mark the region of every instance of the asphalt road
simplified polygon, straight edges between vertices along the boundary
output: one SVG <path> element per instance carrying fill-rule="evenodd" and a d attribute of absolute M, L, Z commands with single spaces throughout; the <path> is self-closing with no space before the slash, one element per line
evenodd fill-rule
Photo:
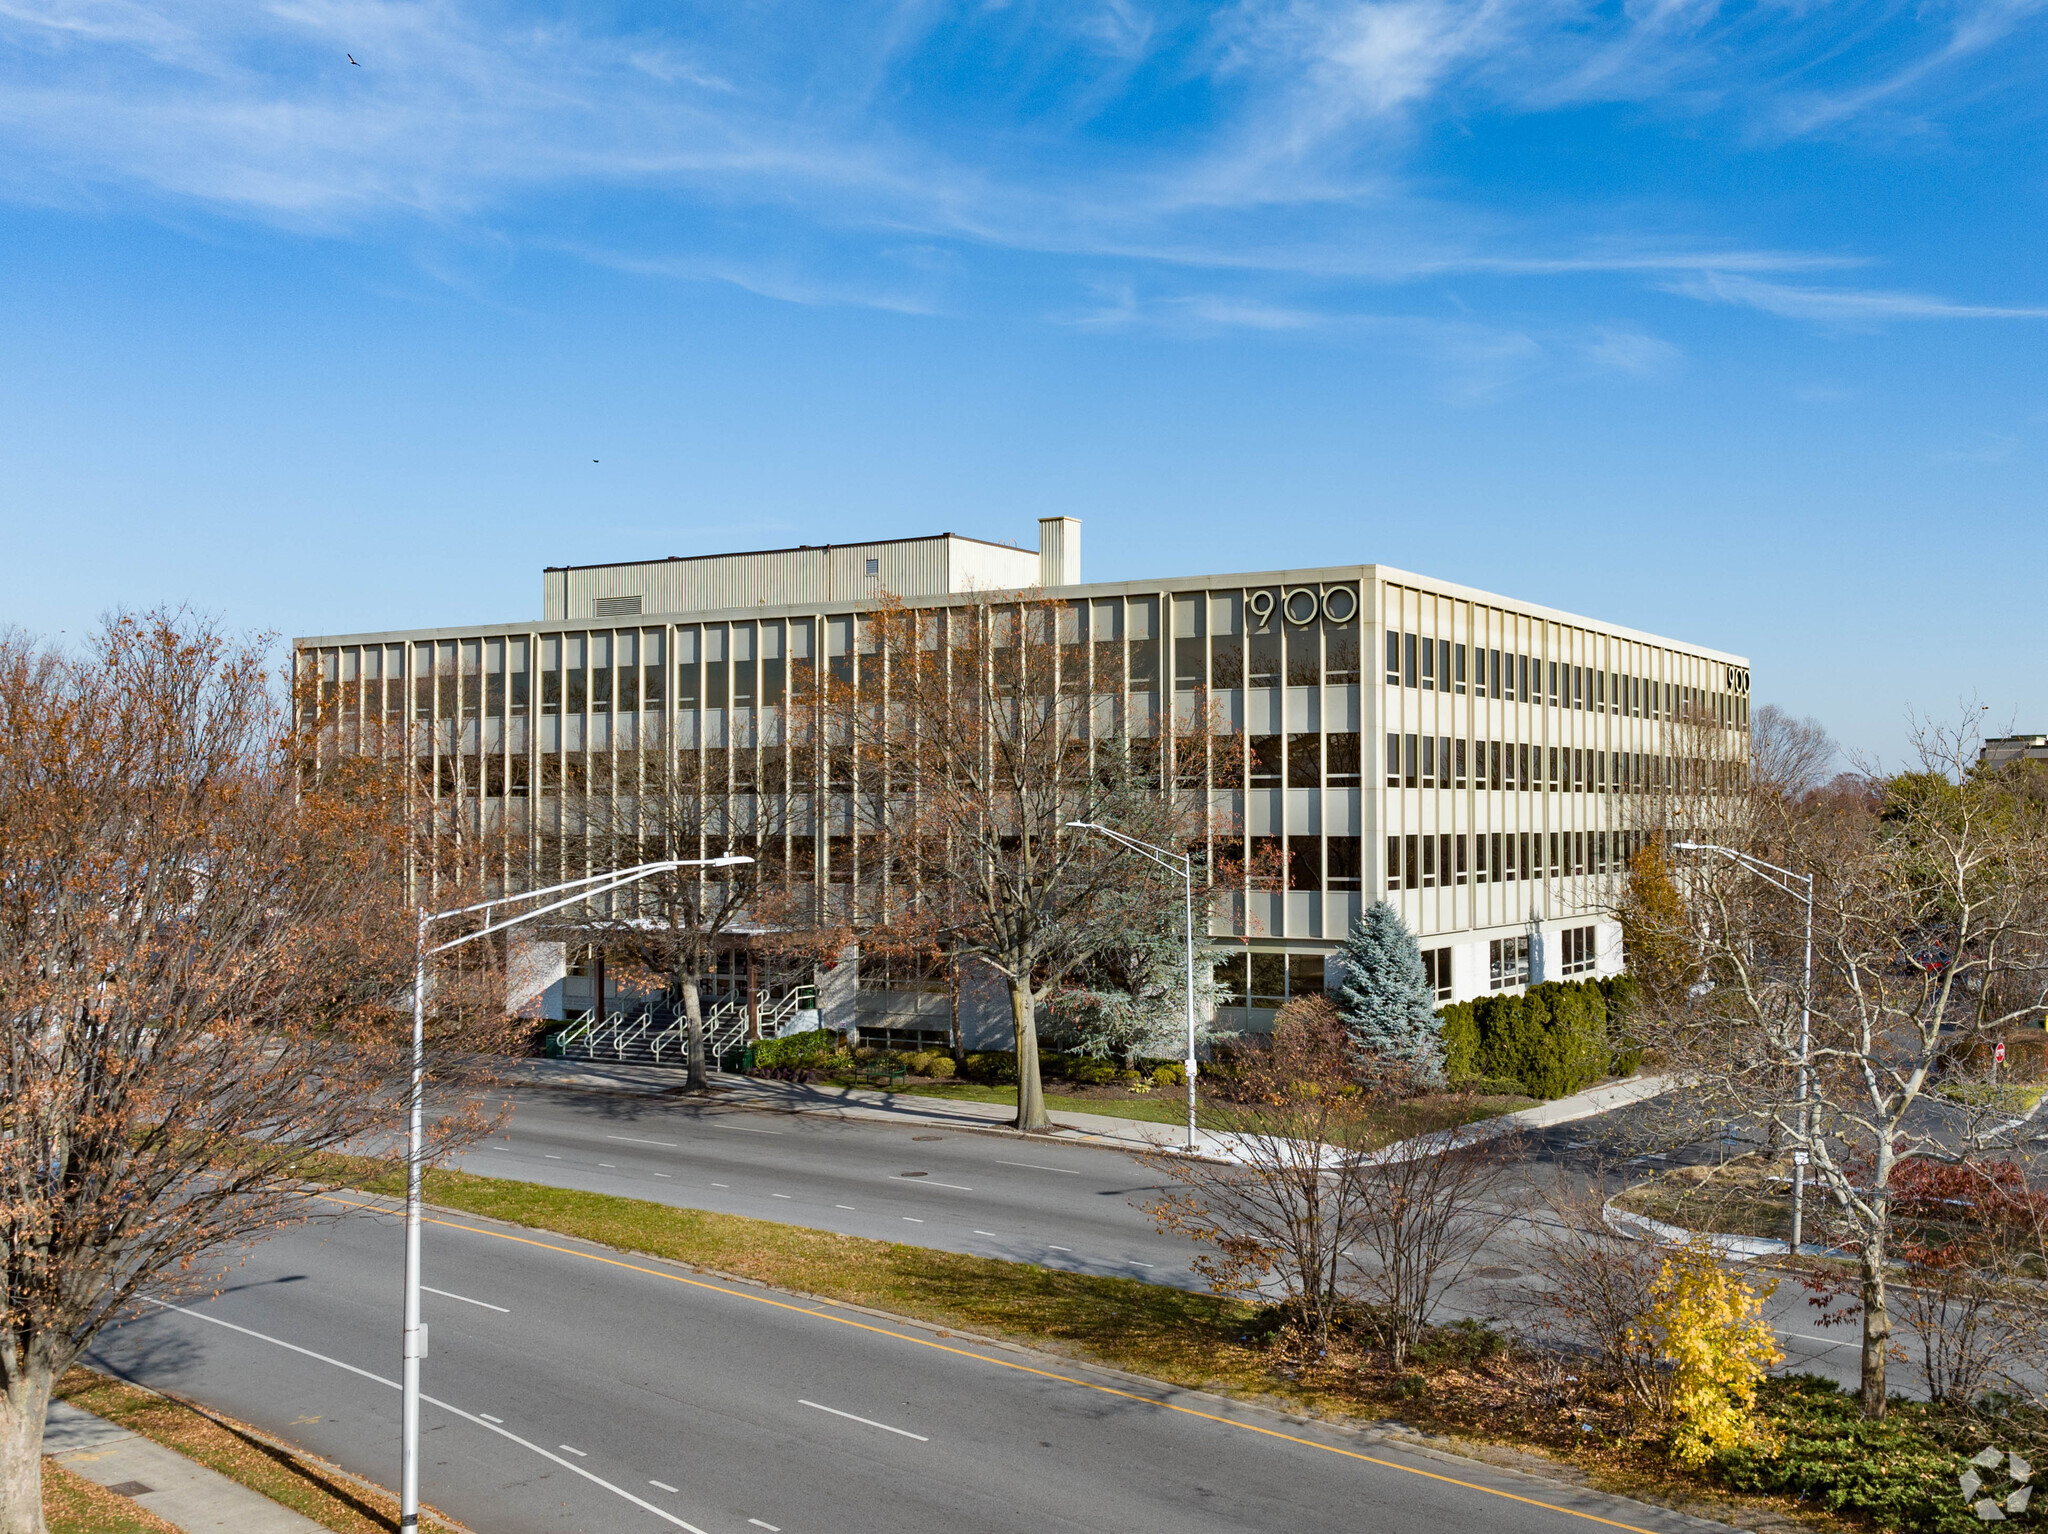
<path fill-rule="evenodd" d="M 423 1488 L 428 1499 L 483 1534 L 695 1530 L 702 1534 L 1098 1530 L 1195 1534 L 1464 1531 L 1468 1534 L 1589 1534 L 1598 1529 L 1673 1531 L 1714 1527 L 1645 1506 L 1007 1349 L 739 1284 L 705 1282 L 677 1268 L 463 1217 L 428 1226 Z M 389 1486 L 396 1474 L 400 1229 L 389 1213 L 359 1213 L 267 1240 L 214 1298 L 146 1311 L 100 1341 L 91 1360 L 148 1384 L 187 1392 Z"/>
<path fill-rule="evenodd" d="M 1142 1207 L 1164 1184 L 1124 1151 L 948 1129 L 573 1091 L 519 1092 L 508 1129 L 460 1159 L 465 1170 L 806 1226 L 846 1234 L 1197 1288 L 1186 1239 L 1161 1234 Z"/>
<path fill-rule="evenodd" d="M 868 1237 L 1199 1289 L 1187 1239 L 1160 1233 L 1143 1206 L 1166 1185 L 1160 1175 L 1120 1150 L 943 1128 L 776 1112 L 690 1100 L 567 1090 L 518 1091 L 508 1129 L 460 1160 L 468 1171 L 766 1219 Z M 1709 1140 L 1686 1143 L 1655 1104 L 1555 1127 L 1527 1138 L 1525 1187 L 1556 1182 L 1614 1185 L 1655 1165 L 1702 1161 L 1745 1148 Z M 1781 1372 L 1815 1372 L 1849 1385 L 1857 1379 L 1855 1329 L 1819 1329 L 1797 1285 L 1785 1284 L 1766 1306 L 1787 1358 Z M 1526 1247 L 1527 1222 L 1505 1229 L 1475 1275 L 1455 1292 L 1443 1317 L 1512 1315 L 1520 1289 L 1541 1283 L 1541 1259 Z M 1907 1388 L 1910 1371 L 1900 1370 L 1895 1388 Z"/>

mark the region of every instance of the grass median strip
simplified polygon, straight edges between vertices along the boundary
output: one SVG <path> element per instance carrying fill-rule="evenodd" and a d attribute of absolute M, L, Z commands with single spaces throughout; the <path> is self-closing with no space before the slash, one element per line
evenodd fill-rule
<path fill-rule="evenodd" d="M 48 1534 L 181 1534 L 177 1527 L 143 1508 L 130 1499 L 92 1482 L 47 1457 L 42 1465 L 44 1516 Z"/>
<path fill-rule="evenodd" d="M 1064 1272 L 1025 1263 L 940 1251 L 747 1218 L 448 1170 L 429 1172 L 424 1189 L 428 1202 L 447 1208 L 947 1326 L 1058 1347 L 1123 1368 L 1186 1384 L 1239 1390 L 1262 1389 L 1269 1363 L 1262 1352 L 1238 1345 L 1256 1311 L 1241 1302 L 1126 1279 Z M 403 1169 L 369 1159 L 328 1156 L 302 1166 L 311 1177 L 394 1197 L 403 1195 Z"/>
<path fill-rule="evenodd" d="M 245 1424 L 168 1396 L 77 1366 L 59 1383 L 59 1397 L 221 1474 L 339 1534 L 385 1534 L 398 1528 L 396 1497 Z M 74 1526 L 82 1532 L 125 1534 L 130 1524 L 85 1522 Z M 145 1534 L 174 1527 L 145 1515 L 131 1526 Z M 423 1526 L 459 1530 L 461 1526 L 435 1515 Z M 124 1499 L 114 1499 L 129 1517 L 142 1511 Z"/>

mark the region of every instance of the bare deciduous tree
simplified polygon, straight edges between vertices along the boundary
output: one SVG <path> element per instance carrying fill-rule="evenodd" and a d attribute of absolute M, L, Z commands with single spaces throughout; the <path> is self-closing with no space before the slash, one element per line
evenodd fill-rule
<path fill-rule="evenodd" d="M 40 1440 L 53 1383 L 103 1327 L 142 1297 L 205 1289 L 228 1247 L 310 1213 L 313 1193 L 294 1170 L 301 1156 L 398 1126 L 409 1038 L 402 1010 L 412 967 L 414 923 L 406 904 L 407 843 L 398 765 L 366 759 L 319 776 L 266 682 L 260 649 L 176 616 L 114 620 L 77 656 L 14 637 L 0 640 L 0 1025 L 5 1025 L 5 1082 L 0 1084 L 0 1233 L 6 1237 L 0 1307 L 0 1531 L 40 1534 Z M 480 1043 L 452 982 L 436 989 L 435 1041 L 452 1062 Z M 436 1124 L 447 1141 L 481 1127 L 460 1112 Z"/>
<path fill-rule="evenodd" d="M 862 618 L 856 653 L 839 673 L 828 671 L 803 707 L 818 729 L 828 770 L 827 819 L 842 820 L 860 840 L 856 927 L 898 950 L 978 960 L 1004 977 L 1009 995 L 1018 1066 L 1018 1128 L 1048 1128 L 1038 1064 L 1037 1008 L 1070 973 L 1119 936 L 1120 919 L 1134 902 L 1181 904 L 1181 881 L 1150 861 L 1068 824 L 1095 821 L 1159 846 L 1197 849 L 1196 919 L 1207 911 L 1210 881 L 1201 843 L 1219 829 L 1205 785 L 1212 758 L 1241 763 L 1241 738 L 1218 734 L 1205 700 L 1190 715 L 1126 719 L 1123 647 L 1115 646 L 1116 676 L 1098 675 L 1110 647 L 1061 641 L 1072 607 L 1026 594 L 984 594 L 939 612 L 890 605 Z M 1226 782 L 1242 781 L 1228 765 L 1216 772 Z"/>
<path fill-rule="evenodd" d="M 1399 1154 L 1358 1157 L 1346 1171 L 1354 1191 L 1357 1239 L 1346 1255 L 1346 1289 L 1371 1306 L 1395 1367 L 1403 1367 L 1410 1352 L 1423 1341 L 1450 1289 L 1458 1283 L 1514 1210 L 1501 1199 L 1506 1168 L 1513 1159 L 1513 1144 L 1506 1138 L 1467 1139 L 1453 1131 L 1399 1147 Z"/>
<path fill-rule="evenodd" d="M 2043 1137 L 2039 1107 L 2014 1120 L 1989 1096 L 1930 1097 L 1937 1082 L 1966 1083 L 2009 1031 L 2041 1022 L 2048 999 L 2048 814 L 2004 775 L 1975 772 L 1975 739 L 1966 729 L 1922 732 L 1920 770 L 1890 778 L 1876 814 L 1834 797 L 1814 809 L 1752 804 L 1749 824 L 1722 828 L 1737 846 L 1814 877 L 1814 971 L 1808 1100 L 1801 1104 L 1804 902 L 1720 859 L 1704 859 L 1686 874 L 1683 928 L 1668 935 L 1694 943 L 1709 990 L 1650 1009 L 1643 1022 L 1690 1078 L 1705 1118 L 1763 1123 L 1778 1144 L 1806 1154 L 1825 1195 L 1834 1235 L 1857 1250 L 1862 1317 L 1862 1405 L 1870 1417 L 1884 1412 L 1891 1333 L 1890 1280 L 1896 1175 L 1915 1160 L 1960 1161 L 1990 1147 Z"/>
<path fill-rule="evenodd" d="M 1141 1162 L 1173 1179 L 1177 1188 L 1149 1206 L 1163 1231 L 1181 1234 L 1208 1247 L 1191 1264 L 1220 1294 L 1253 1295 L 1275 1289 L 1306 1346 L 1323 1350 L 1344 1301 L 1350 1250 L 1364 1233 L 1359 1181 L 1348 1169 L 1377 1142 L 1354 1072 L 1349 1041 L 1333 1007 L 1318 998 L 1314 1007 L 1291 1002 L 1279 1015 L 1269 1046 L 1248 1050 L 1226 1094 L 1210 1098 L 1211 1128 L 1228 1137 L 1237 1161 L 1222 1163 L 1161 1153 L 1141 1156 Z"/>

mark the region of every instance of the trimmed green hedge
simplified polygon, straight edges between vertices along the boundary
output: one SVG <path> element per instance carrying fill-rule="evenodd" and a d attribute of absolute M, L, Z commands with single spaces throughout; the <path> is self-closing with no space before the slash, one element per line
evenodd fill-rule
<path fill-rule="evenodd" d="M 1626 1044 L 1618 1023 L 1635 986 L 1626 976 L 1583 981 L 1542 983 L 1523 993 L 1485 997 L 1440 1009 L 1448 1078 L 1454 1082 L 1479 1078 L 1517 1081 L 1532 1096 L 1548 1099 L 1569 1095 L 1611 1074 L 1630 1075 L 1640 1062 L 1640 1050 Z"/>
<path fill-rule="evenodd" d="M 756 1069 L 803 1067 L 816 1066 L 842 1049 L 844 1044 L 842 1036 L 829 1030 L 813 1029 L 755 1043 L 751 1048 L 751 1066 Z"/>

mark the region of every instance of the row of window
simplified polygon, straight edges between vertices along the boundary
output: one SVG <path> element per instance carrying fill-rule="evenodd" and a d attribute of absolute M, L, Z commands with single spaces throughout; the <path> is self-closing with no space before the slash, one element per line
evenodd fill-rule
<path fill-rule="evenodd" d="M 1389 835 L 1386 840 L 1387 889 L 1427 889 L 1530 879 L 1620 873 L 1642 844 L 1642 833 L 1626 831 L 1540 831 L 1451 834 Z M 1333 869 L 1338 843 L 1358 839 L 1331 837 Z"/>
<path fill-rule="evenodd" d="M 1740 772 L 1737 763 L 1663 757 L 1658 755 L 1495 741 L 1468 741 L 1445 736 L 1388 733 L 1385 738 L 1386 787 L 1472 788 L 1529 792 L 1548 790 L 1554 792 L 1640 792 L 1681 787 L 1732 787 Z"/>
<path fill-rule="evenodd" d="M 1630 675 L 1494 649 L 1468 648 L 1466 644 L 1389 630 L 1386 635 L 1385 681 L 1391 685 L 1484 697 L 1502 701 L 1547 702 L 1550 706 L 1657 719 L 1707 714 L 1726 724 L 1746 724 L 1747 674 L 1737 667 L 1727 667 L 1728 692 Z"/>
<path fill-rule="evenodd" d="M 1252 950 L 1234 953 L 1218 964 L 1215 974 L 1224 1006 L 1278 1009 L 1291 999 L 1326 994 L 1325 965 L 1323 955 Z M 1527 985 L 1531 978 L 1531 938 L 1523 935 L 1490 941 L 1488 988 L 1499 991 Z M 1595 967 L 1595 927 L 1588 925 L 1563 930 L 1555 939 L 1563 975 L 1590 973 Z M 1420 950 L 1426 980 L 1438 1002 L 1449 1002 L 1454 994 L 1451 946 L 1435 946 Z"/>

